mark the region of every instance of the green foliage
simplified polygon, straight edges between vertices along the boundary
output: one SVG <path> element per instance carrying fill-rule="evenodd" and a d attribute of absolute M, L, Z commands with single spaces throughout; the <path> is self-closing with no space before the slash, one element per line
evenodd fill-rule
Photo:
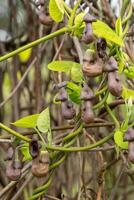
<path fill-rule="evenodd" d="M 61 0 L 50 0 L 49 7 L 49 11 L 50 15 L 54 21 L 59 22 L 61 22 L 63 19 L 64 14 L 64 10 L 63 1 Z"/>
<path fill-rule="evenodd" d="M 69 73 L 72 67 L 76 67 L 80 68 L 80 64 L 72 61 L 54 61 L 48 64 L 48 69 L 53 71 L 62 72 L 66 72 L 67 73 L 68 71 Z"/>
<path fill-rule="evenodd" d="M 80 65 L 76 65 L 72 67 L 71 70 L 71 80 L 77 83 L 80 83 L 82 81 L 83 77 L 82 71 L 80 67 Z"/>
<path fill-rule="evenodd" d="M 71 80 L 77 83 L 81 82 L 82 80 L 83 74 L 82 76 L 81 66 L 80 64 L 72 61 L 54 61 L 48 64 L 48 69 L 55 71 L 60 72 L 70 73 L 71 77 Z"/>
<path fill-rule="evenodd" d="M 134 78 L 134 66 L 131 66 L 127 68 L 124 70 L 125 75 L 129 78 Z"/>
<path fill-rule="evenodd" d="M 76 16 L 74 21 L 75 29 L 73 35 L 78 36 L 76 37 L 81 37 L 85 27 L 85 22 L 83 22 L 83 18 L 85 14 L 85 13 L 82 12 L 80 13 Z"/>
<path fill-rule="evenodd" d="M 29 145 L 30 144 L 27 143 L 23 144 L 23 145 L 20 149 L 23 156 L 23 161 L 32 160 L 32 158 L 29 152 Z"/>
<path fill-rule="evenodd" d="M 123 140 L 124 134 L 121 130 L 116 130 L 114 134 L 114 140 L 117 146 L 123 149 L 128 149 L 128 142 L 124 142 Z"/>
<path fill-rule="evenodd" d="M 26 128 L 35 128 L 37 123 L 37 120 L 39 116 L 39 114 L 33 114 L 35 115 L 30 115 L 22 118 L 18 120 L 13 123 L 10 123 L 13 125 L 17 127 Z"/>
<path fill-rule="evenodd" d="M 93 32 L 96 36 L 101 37 L 114 43 L 120 46 L 123 46 L 123 40 L 115 33 L 116 32 L 112 30 L 108 25 L 103 22 L 99 20 L 96 20 L 98 21 L 92 23 L 93 27 Z"/>
<path fill-rule="evenodd" d="M 121 17 L 118 17 L 118 19 L 116 21 L 115 29 L 117 34 L 118 34 L 119 37 L 122 37 L 123 32 L 122 27 Z"/>
<path fill-rule="evenodd" d="M 49 108 L 46 108 L 45 110 L 41 112 L 37 120 L 37 126 L 40 132 L 45 133 L 49 131 L 50 129 L 50 115 Z"/>
<path fill-rule="evenodd" d="M 123 87 L 122 97 L 126 100 L 130 99 L 130 98 L 134 100 L 134 90 L 129 89 L 124 86 Z"/>
<path fill-rule="evenodd" d="M 71 100 L 72 101 L 77 104 L 80 104 L 81 101 L 80 98 L 81 87 L 71 82 L 68 82 L 67 86 L 67 90 L 69 97 Z"/>

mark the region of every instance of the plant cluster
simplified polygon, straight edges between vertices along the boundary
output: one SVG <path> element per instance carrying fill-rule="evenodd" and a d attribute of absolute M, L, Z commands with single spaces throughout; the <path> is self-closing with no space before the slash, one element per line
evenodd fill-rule
<path fill-rule="evenodd" d="M 133 6 L 131 2 L 127 1 L 123 1 L 120 16 L 116 19 L 114 24 L 109 25 L 105 20 L 93 12 L 97 4 L 89 0 L 89 10 L 85 12 L 85 1 L 80 0 L 76 1 L 73 7 L 69 6 L 62 0 L 50 0 L 47 8 L 47 3 L 43 0 L 39 0 L 36 5 L 39 8 L 38 17 L 39 22 L 49 28 L 54 22 L 61 23 L 59 28 L 55 31 L 14 50 L 0 57 L 1 62 L 16 55 L 22 56 L 22 53 L 27 54 L 28 50 L 39 44 L 47 41 L 62 35 L 74 41 L 76 52 L 74 53 L 77 58 L 69 60 L 65 59 L 55 59 L 48 64 L 48 69 L 51 73 L 51 82 L 53 86 L 52 90 L 50 94 L 52 101 L 43 111 L 29 115 L 17 120 L 11 124 L 21 130 L 21 128 L 32 129 L 32 134 L 22 134 L 0 123 L 0 128 L 10 133 L 13 137 L 8 148 L 6 162 L 6 176 L 12 181 L 18 181 L 29 172 L 32 172 L 31 177 L 43 178 L 43 184 L 35 188 L 31 196 L 27 198 L 28 200 L 41 199 L 51 187 L 52 182 L 55 178 L 55 171 L 73 152 L 80 152 L 80 163 L 83 164 L 84 152 L 95 151 L 98 156 L 97 161 L 98 164 L 97 169 L 96 188 L 93 188 L 96 194 L 93 198 L 93 194 L 88 195 L 87 183 L 83 181 L 84 177 L 80 175 L 80 194 L 77 189 L 75 198 L 82 199 L 114 199 L 115 195 L 114 192 L 105 194 L 106 182 L 105 174 L 109 166 L 105 163 L 107 160 L 107 151 L 111 150 L 116 160 L 122 160 L 123 172 L 133 168 L 134 158 L 134 61 L 127 51 L 127 38 L 131 25 L 130 23 L 133 15 Z M 54 105 L 61 115 L 61 124 L 65 122 L 67 126 L 58 129 L 64 131 L 57 141 L 58 124 L 54 129 L 52 116 L 53 110 L 50 104 Z M 58 50 L 57 56 L 62 47 L 67 44 L 65 41 Z M 86 163 L 86 167 L 81 167 L 80 171 L 90 167 Z M 77 158 L 73 154 L 73 163 Z M 64 130 L 72 129 L 69 133 Z M 121 112 L 124 116 L 119 116 Z"/>

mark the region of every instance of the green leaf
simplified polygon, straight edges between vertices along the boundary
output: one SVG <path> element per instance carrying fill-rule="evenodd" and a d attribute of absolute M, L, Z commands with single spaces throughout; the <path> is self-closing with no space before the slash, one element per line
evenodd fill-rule
<path fill-rule="evenodd" d="M 45 133 L 49 131 L 50 129 L 50 115 L 49 108 L 46 108 L 45 110 L 41 112 L 38 118 L 37 122 L 37 126 L 40 132 Z"/>
<path fill-rule="evenodd" d="M 130 66 L 130 67 L 125 69 L 124 71 L 125 75 L 129 78 L 134 78 L 134 66 Z"/>
<path fill-rule="evenodd" d="M 72 101 L 77 104 L 80 104 L 81 101 L 80 96 L 81 91 L 81 87 L 71 82 L 68 82 L 67 85 L 67 90 L 69 97 L 71 100 Z"/>
<path fill-rule="evenodd" d="M 121 17 L 117 17 L 119 18 L 116 20 L 116 27 L 115 25 L 116 32 L 118 35 L 118 36 L 122 37 L 122 32 L 123 34 L 122 27 Z"/>
<path fill-rule="evenodd" d="M 70 71 L 72 67 L 79 67 L 80 69 L 80 64 L 72 61 L 54 61 L 48 64 L 48 69 L 51 70 L 61 72 L 69 72 Z"/>
<path fill-rule="evenodd" d="M 126 100 L 127 100 L 131 98 L 133 101 L 134 99 L 134 90 L 129 89 L 124 86 L 123 85 L 122 97 Z"/>
<path fill-rule="evenodd" d="M 122 131 L 118 130 L 116 130 L 114 134 L 114 140 L 116 144 L 116 145 L 123 149 L 128 149 L 128 142 L 124 142 L 123 140 L 124 134 Z"/>
<path fill-rule="evenodd" d="M 76 16 L 74 21 L 75 29 L 73 35 L 80 37 L 82 36 L 85 26 L 85 22 L 83 22 L 83 18 L 85 14 L 85 13 L 82 12 L 80 13 Z"/>
<path fill-rule="evenodd" d="M 20 149 L 23 156 L 23 161 L 32 160 L 32 158 L 29 152 L 29 144 L 27 143 L 23 145 Z"/>
<path fill-rule="evenodd" d="M 71 69 L 71 80 L 77 83 L 80 83 L 82 81 L 83 77 L 82 70 L 81 71 L 80 65 L 78 66 L 73 66 Z"/>
<path fill-rule="evenodd" d="M 39 116 L 39 114 L 33 114 L 35 115 L 30 115 L 22 118 L 18 120 L 13 123 L 10 123 L 13 125 L 17 127 L 28 128 L 35 128 L 37 123 L 37 120 Z"/>
<path fill-rule="evenodd" d="M 54 21 L 59 22 L 61 22 L 63 19 L 64 14 L 64 10 L 63 1 L 61 0 L 50 0 L 49 7 L 49 11 L 50 15 Z"/>
<path fill-rule="evenodd" d="M 120 46 L 123 46 L 123 40 L 115 33 L 116 32 L 112 30 L 108 25 L 103 22 L 99 20 L 96 20 L 98 21 L 92 23 L 93 28 L 93 32 L 96 36 L 104 38 L 107 40 L 111 41 Z"/>

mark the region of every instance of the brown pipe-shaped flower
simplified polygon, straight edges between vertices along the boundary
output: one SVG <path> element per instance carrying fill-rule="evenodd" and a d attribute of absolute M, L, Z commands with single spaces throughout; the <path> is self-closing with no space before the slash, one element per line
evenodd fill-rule
<path fill-rule="evenodd" d="M 74 108 L 73 103 L 69 100 L 68 99 L 67 91 L 66 91 L 63 87 L 60 92 L 60 100 L 62 101 L 61 105 L 62 115 L 64 118 L 68 120 L 74 118 L 76 114 L 76 112 Z"/>
<path fill-rule="evenodd" d="M 86 123 L 90 123 L 94 121 L 94 113 L 92 107 L 93 92 L 92 91 L 88 86 L 88 85 L 85 84 L 81 92 L 81 101 L 82 99 L 81 108 L 81 116 L 82 120 Z"/>
<path fill-rule="evenodd" d="M 46 152 L 42 155 L 37 156 L 34 160 L 33 158 L 32 165 L 32 174 L 37 177 L 47 176 L 46 175 L 48 174 L 49 168 L 49 156 L 48 152 Z"/>
<path fill-rule="evenodd" d="M 32 158 L 36 158 L 39 154 L 39 144 L 37 140 L 36 139 L 32 139 L 32 140 L 29 145 L 29 152 L 32 157 Z"/>
<path fill-rule="evenodd" d="M 10 148 L 8 152 L 8 156 L 9 160 L 7 162 L 6 170 L 6 174 L 9 179 L 13 181 L 17 181 L 21 176 L 21 173 L 22 163 L 21 163 L 18 149 L 16 149 L 14 153 L 13 149 Z"/>
<path fill-rule="evenodd" d="M 124 140 L 130 142 L 134 141 L 134 129 L 130 127 L 126 132 L 125 135 Z"/>
<path fill-rule="evenodd" d="M 84 56 L 82 69 L 84 74 L 89 77 L 95 77 L 102 74 L 103 70 L 103 64 L 102 60 L 98 57 L 96 53 L 92 51 L 86 51 L 85 55 Z"/>
<path fill-rule="evenodd" d="M 95 17 L 94 17 L 88 13 L 84 16 L 84 20 L 83 18 L 84 22 L 85 20 L 86 26 L 84 30 L 83 36 L 82 37 L 82 41 L 86 43 L 87 44 L 88 44 L 94 41 L 94 37 L 92 27 L 92 22 L 95 22 L 96 21 Z"/>
<path fill-rule="evenodd" d="M 13 160 L 9 160 L 6 167 L 6 174 L 9 179 L 13 181 L 17 181 L 21 176 L 21 169 L 19 168 L 15 168 L 19 166 L 14 166 L 14 164 Z"/>
<path fill-rule="evenodd" d="M 118 67 L 117 62 L 113 56 L 111 56 L 108 60 L 106 64 L 105 63 L 103 71 L 106 72 L 112 72 L 118 70 Z"/>
<path fill-rule="evenodd" d="M 68 119 L 73 119 L 75 117 L 76 113 L 75 109 L 74 108 L 73 103 L 71 101 L 67 100 L 67 101 L 62 102 L 61 107 L 62 111 L 62 115 L 65 119 L 70 120 Z"/>
<path fill-rule="evenodd" d="M 133 163 L 134 165 L 134 140 L 133 142 L 129 142 L 128 153 L 128 157 L 132 164 Z"/>
<path fill-rule="evenodd" d="M 86 123 L 90 123 L 94 122 L 94 113 L 92 108 L 92 104 L 91 101 L 83 101 L 81 106 L 81 110 L 82 114 L 81 116 L 82 120 Z"/>
<path fill-rule="evenodd" d="M 117 71 L 112 71 L 114 72 L 109 72 L 108 75 L 108 88 L 110 92 L 113 96 L 120 97 L 122 93 L 122 83 Z"/>
<path fill-rule="evenodd" d="M 129 146 L 128 151 L 128 157 L 130 161 L 134 164 L 134 129 L 130 127 L 126 132 L 125 135 L 124 139 L 126 142 L 127 140 L 129 145 L 127 146 Z"/>
<path fill-rule="evenodd" d="M 97 41 L 97 51 L 98 55 L 100 58 L 104 58 L 106 54 L 106 48 L 107 44 L 105 39 L 101 38 L 100 37 Z"/>

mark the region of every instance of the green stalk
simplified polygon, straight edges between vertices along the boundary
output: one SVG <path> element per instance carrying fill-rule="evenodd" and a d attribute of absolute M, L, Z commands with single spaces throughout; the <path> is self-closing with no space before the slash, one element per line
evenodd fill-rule
<path fill-rule="evenodd" d="M 68 135 L 65 137 L 64 136 L 63 142 L 67 142 L 65 141 L 69 140 L 74 137 L 79 133 L 80 133 L 83 127 L 83 124 L 81 124 L 79 128 L 73 131 Z"/>
<path fill-rule="evenodd" d="M 72 9 L 63 1 L 63 5 L 66 11 L 70 14 L 72 13 Z"/>
<path fill-rule="evenodd" d="M 106 101 L 108 97 L 109 92 L 107 91 L 109 90 L 107 90 L 103 99 L 97 104 L 93 106 L 93 110 L 95 110 L 101 107 Z"/>
<path fill-rule="evenodd" d="M 105 143 L 113 137 L 113 133 L 111 133 L 111 134 L 102 139 L 97 142 L 93 144 L 82 147 L 75 147 L 69 148 L 57 146 L 56 147 L 52 146 L 46 146 L 46 149 L 55 151 L 70 152 L 74 152 L 87 151 L 91 149 L 93 149 L 104 144 Z"/>
<path fill-rule="evenodd" d="M 73 26 L 73 23 L 75 18 L 76 12 L 82 0 L 78 0 L 78 1 L 74 7 L 72 11 L 71 16 L 68 23 L 69 26 Z"/>
<path fill-rule="evenodd" d="M 51 170 L 57 167 L 62 163 L 63 163 L 66 158 L 67 155 L 63 155 L 60 159 L 49 166 L 49 170 Z"/>
<path fill-rule="evenodd" d="M 44 145 L 45 147 L 46 145 L 46 143 L 42 135 L 37 128 L 34 128 L 37 133 L 42 141 Z"/>
<path fill-rule="evenodd" d="M 129 11 L 127 16 L 125 16 L 127 17 L 123 19 L 122 24 L 123 26 L 126 22 L 130 21 L 129 20 L 132 16 L 133 12 L 133 8 L 131 2 L 129 6 Z"/>
<path fill-rule="evenodd" d="M 39 196 L 40 192 L 44 191 L 43 192 L 44 194 L 45 191 L 50 185 L 52 181 L 52 176 L 50 176 L 46 184 L 43 185 L 34 190 L 34 193 L 35 195 L 34 195 L 30 198 L 27 200 L 31 200 L 35 198 L 31 198 L 34 197 L 37 193 L 38 196 L 39 194 L 38 198 L 40 195 Z"/>
<path fill-rule="evenodd" d="M 27 44 L 27 45 L 21 47 L 5 55 L 0 57 L 0 62 L 5 60 L 18 54 L 21 52 L 33 47 L 41 43 L 51 39 L 55 37 L 63 34 L 67 32 L 72 31 L 68 28 L 64 27 L 65 28 L 62 28 L 55 32 L 43 37 L 36 40 L 32 42 Z"/>
<path fill-rule="evenodd" d="M 113 120 L 113 121 L 115 124 L 116 128 L 119 128 L 120 127 L 120 123 L 119 122 L 114 115 L 112 111 L 108 105 L 109 104 L 105 103 L 105 107 L 108 113 Z"/>
<path fill-rule="evenodd" d="M 107 90 L 108 86 L 107 85 L 105 86 L 101 89 L 95 92 L 95 96 L 97 96 L 103 93 Z"/>
<path fill-rule="evenodd" d="M 131 0 L 123 0 L 122 2 L 121 15 L 122 20 L 123 19 L 126 9 L 130 1 Z"/>
<path fill-rule="evenodd" d="M 3 129 L 13 135 L 17 137 L 22 140 L 27 141 L 25 142 L 30 142 L 31 140 L 31 139 L 27 137 L 22 135 L 14 130 L 8 127 L 1 123 L 0 124 L 0 128 Z"/>

